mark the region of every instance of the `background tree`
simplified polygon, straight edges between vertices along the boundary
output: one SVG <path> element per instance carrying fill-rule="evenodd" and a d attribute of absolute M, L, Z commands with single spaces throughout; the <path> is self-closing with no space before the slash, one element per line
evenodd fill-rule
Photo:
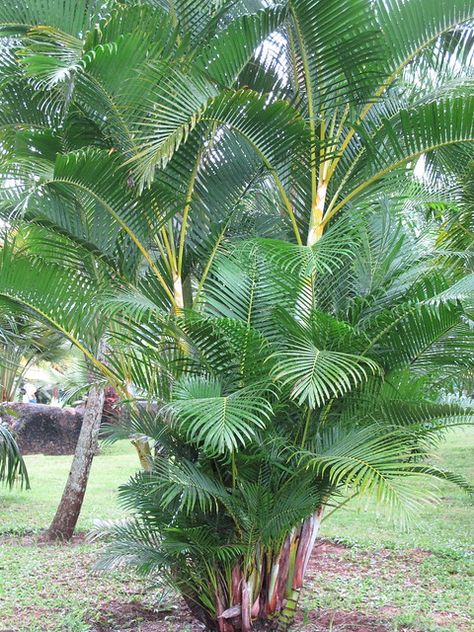
<path fill-rule="evenodd" d="M 55 362 L 64 357 L 66 351 L 63 345 L 64 338 L 59 334 L 23 314 L 13 314 L 11 308 L 0 314 L 0 386 L 2 390 L 2 396 L 1 401 L 8 402 L 14 401 L 17 397 L 22 383 L 29 369 L 42 362 Z"/>
<path fill-rule="evenodd" d="M 105 392 L 104 385 L 94 385 L 89 388 L 83 416 L 81 428 L 68 477 L 61 499 L 49 529 L 42 537 L 46 540 L 59 540 L 64 541 L 72 538 L 80 513 L 86 490 L 93 458 L 98 448 L 98 441 L 104 404 Z"/>

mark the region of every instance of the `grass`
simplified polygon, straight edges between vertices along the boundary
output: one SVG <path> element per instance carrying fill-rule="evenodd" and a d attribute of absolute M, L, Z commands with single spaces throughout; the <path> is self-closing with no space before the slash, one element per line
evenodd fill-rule
<path fill-rule="evenodd" d="M 61 496 L 68 473 L 72 456 L 57 456 L 29 455 L 25 459 L 30 477 L 31 490 L 14 489 L 9 491 L 0 487 L 0 534 L 20 534 L 37 532 L 47 527 L 53 516 Z M 93 524 L 94 519 L 116 519 L 123 515 L 117 503 L 117 487 L 138 469 L 139 465 L 136 451 L 128 441 L 123 441 L 111 446 L 105 446 L 94 459 L 85 499 L 77 527 L 77 531 L 87 531 Z"/>
<path fill-rule="evenodd" d="M 54 546 L 42 546 L 13 541 L 3 545 L 0 558 L 0 620 L 2 627 L 14 627 L 20 620 L 23 626 L 19 629 L 31 632 L 50 630 L 78 632 L 85 626 L 85 614 L 94 611 L 97 605 L 118 599 L 130 600 L 143 597 L 144 586 L 124 574 L 113 574 L 106 576 L 93 573 L 91 569 L 97 557 L 97 548 L 89 544 Z"/>
<path fill-rule="evenodd" d="M 410 525 L 409 529 L 401 529 L 398 523 L 391 521 L 382 511 L 377 510 L 374 503 L 361 500 L 353 502 L 344 509 L 333 514 L 323 525 L 321 534 L 326 537 L 365 547 L 408 548 L 420 548 L 440 553 L 453 554 L 464 551 L 472 546 L 474 534 L 473 523 L 474 514 L 472 504 L 463 491 L 447 482 L 438 482 L 434 484 L 440 502 L 428 504 Z M 438 466 L 460 473 L 472 483 L 474 479 L 474 429 L 452 432 L 436 456 Z"/>
<path fill-rule="evenodd" d="M 468 629 L 470 618 L 474 613 L 472 599 L 472 578 L 474 574 L 474 561 L 471 556 L 458 553 L 457 560 L 438 554 L 429 554 L 423 551 L 379 549 L 375 551 L 356 547 L 343 550 L 332 558 L 337 557 L 339 573 L 316 567 L 311 580 L 315 586 L 324 585 L 324 590 L 306 594 L 303 605 L 310 610 L 320 608 L 329 611 L 361 611 L 376 617 L 382 614 L 392 619 L 392 626 L 395 631 L 399 625 L 412 630 L 458 632 L 462 629 Z"/>
<path fill-rule="evenodd" d="M 457 632 L 470 629 L 470 589 L 474 572 L 470 549 L 473 539 L 474 510 L 464 494 L 449 484 L 441 483 L 439 487 L 440 503 L 427 505 L 408 531 L 403 531 L 369 503 L 355 503 L 336 513 L 323 523 L 322 536 L 345 546 L 335 546 L 333 551 L 317 558 L 303 602 L 303 617 L 296 629 L 307 632 L 324 629 L 349 630 L 353 628 L 337 626 L 338 612 L 357 612 L 382 620 L 390 620 L 390 631 L 419 630 L 423 632 Z M 160 593 L 149 593 L 142 582 L 124 573 L 97 575 L 91 570 L 98 555 L 97 545 L 82 542 L 63 546 L 46 546 L 38 544 L 33 534 L 45 528 L 53 516 L 66 479 L 71 457 L 48 457 L 36 455 L 26 457 L 32 484 L 32 490 L 0 491 L 0 599 L 0 629 L 12 629 L 24 632 L 86 632 L 94 630 L 93 622 L 105 617 L 108 605 L 120 602 L 155 605 Z M 116 488 L 137 469 L 138 461 L 134 450 L 126 441 L 105 449 L 95 459 L 79 525 L 79 531 L 87 531 L 96 519 L 113 519 L 123 515 L 117 504 Z M 440 451 L 438 463 L 461 473 L 470 480 L 474 480 L 474 430 L 452 433 Z M 159 623 L 160 632 L 194 630 L 192 623 L 179 620 L 172 612 Z M 320 627 L 314 618 L 316 612 L 329 613 L 327 627 Z M 141 630 L 138 619 L 131 630 Z M 376 629 L 362 626 L 353 629 Z"/>

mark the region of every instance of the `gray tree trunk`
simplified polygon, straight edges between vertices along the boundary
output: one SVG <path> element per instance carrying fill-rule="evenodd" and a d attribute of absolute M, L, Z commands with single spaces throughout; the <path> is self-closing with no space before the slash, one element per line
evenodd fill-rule
<path fill-rule="evenodd" d="M 45 540 L 57 540 L 66 541 L 71 539 L 80 513 L 86 489 L 93 457 L 96 452 L 104 402 L 104 388 L 92 386 L 89 392 L 84 413 L 83 421 L 66 485 L 60 502 L 52 522 L 44 537 Z"/>

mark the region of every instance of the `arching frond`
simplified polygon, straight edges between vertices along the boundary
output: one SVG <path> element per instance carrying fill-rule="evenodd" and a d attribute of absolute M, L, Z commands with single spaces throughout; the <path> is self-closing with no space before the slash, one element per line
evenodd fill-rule
<path fill-rule="evenodd" d="M 344 345 L 344 339 L 350 340 L 352 336 L 347 325 L 314 312 L 309 323 L 301 323 L 286 314 L 278 314 L 278 325 L 281 329 L 281 338 L 278 345 L 279 349 L 274 355 L 277 363 L 275 370 L 275 379 L 291 387 L 291 395 L 300 405 L 305 403 L 311 408 L 319 407 L 334 397 L 338 397 L 350 391 L 370 375 L 379 371 L 377 364 L 372 359 L 341 350 L 352 347 Z"/>
<path fill-rule="evenodd" d="M 271 415 L 271 406 L 258 386 L 249 386 L 229 394 L 224 394 L 220 385 L 214 380 L 191 377 L 179 381 L 175 386 L 172 402 L 168 405 L 167 410 L 189 439 L 209 451 L 217 453 L 231 452 L 241 445 L 248 443 L 259 429 L 264 428 Z"/>
<path fill-rule="evenodd" d="M 23 33 L 35 26 L 50 26 L 75 36 L 80 37 L 93 26 L 100 16 L 105 14 L 107 10 L 107 2 L 95 0 L 68 0 L 64 2 L 60 0 L 42 0 L 32 3 L 27 0 L 19 0 L 18 2 L 5 4 L 0 11 L 0 32 L 4 34 Z"/>
<path fill-rule="evenodd" d="M 17 444 L 13 436 L 7 427 L 0 419 L 0 482 L 11 487 L 18 481 L 28 489 L 29 485 L 28 475 L 25 463 L 21 455 Z"/>

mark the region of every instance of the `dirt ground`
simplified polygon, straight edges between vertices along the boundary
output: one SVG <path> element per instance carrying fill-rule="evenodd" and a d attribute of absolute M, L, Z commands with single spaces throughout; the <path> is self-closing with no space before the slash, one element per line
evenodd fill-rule
<path fill-rule="evenodd" d="M 416 583 L 416 567 L 431 554 L 419 549 L 398 552 L 388 549 L 360 552 L 353 561 L 347 559 L 348 548 L 323 539 L 316 548 L 308 570 L 306 594 L 302 596 L 302 607 L 298 613 L 294 627 L 295 632 L 394 632 L 393 619 L 399 612 L 396 607 L 382 607 L 376 617 L 357 610 L 341 610 L 330 608 L 312 608 L 308 601 L 311 593 L 319 585 L 324 585 L 328 577 L 347 578 L 369 573 L 376 574 L 384 562 L 395 569 L 397 573 L 404 573 Z M 165 610 L 158 613 L 140 604 L 120 601 L 113 601 L 103 605 L 99 620 L 93 624 L 93 632 L 137 632 L 198 632 L 203 630 L 203 626 L 195 621 L 184 605 L 174 610 Z M 449 613 L 433 613 L 437 624 L 441 629 L 454 626 L 460 632 L 467 632 L 474 629 L 466 619 Z M 416 632 L 422 628 L 402 626 L 396 628 L 401 632 L 407 631 Z"/>
<path fill-rule="evenodd" d="M 446 589 L 444 584 L 436 585 L 435 574 L 429 565 L 438 563 L 435 555 L 422 549 L 352 548 L 322 538 L 316 547 L 308 569 L 306 587 L 303 593 L 293 632 L 427 632 L 432 630 L 467 632 L 474 629 L 467 615 L 452 611 L 447 607 L 445 612 L 429 606 L 429 623 L 416 617 L 404 625 L 407 603 L 413 594 L 422 594 L 436 605 Z M 83 535 L 76 536 L 68 545 L 52 545 L 42 542 L 39 536 L 0 537 L 0 546 L 11 549 L 13 556 L 4 568 L 18 560 L 19 553 L 24 553 L 27 560 L 35 560 L 39 574 L 44 574 L 35 600 L 30 597 L 35 585 L 25 585 L 4 627 L 0 619 L 0 632 L 41 632 L 60 629 L 69 632 L 202 632 L 203 626 L 194 619 L 184 604 L 170 594 L 156 609 L 157 600 L 146 592 L 144 584 L 131 576 L 121 575 L 113 580 L 91 571 L 100 551 L 85 541 Z M 80 622 L 57 625 L 63 606 L 79 596 L 87 603 L 81 613 Z M 469 574 L 463 567 L 453 562 L 452 577 L 461 574 L 468 594 Z M 20 562 L 30 581 L 37 575 L 24 568 L 26 562 Z M 52 614 L 56 623 L 49 628 Z M 0 603 L 2 593 L 0 580 Z"/>

